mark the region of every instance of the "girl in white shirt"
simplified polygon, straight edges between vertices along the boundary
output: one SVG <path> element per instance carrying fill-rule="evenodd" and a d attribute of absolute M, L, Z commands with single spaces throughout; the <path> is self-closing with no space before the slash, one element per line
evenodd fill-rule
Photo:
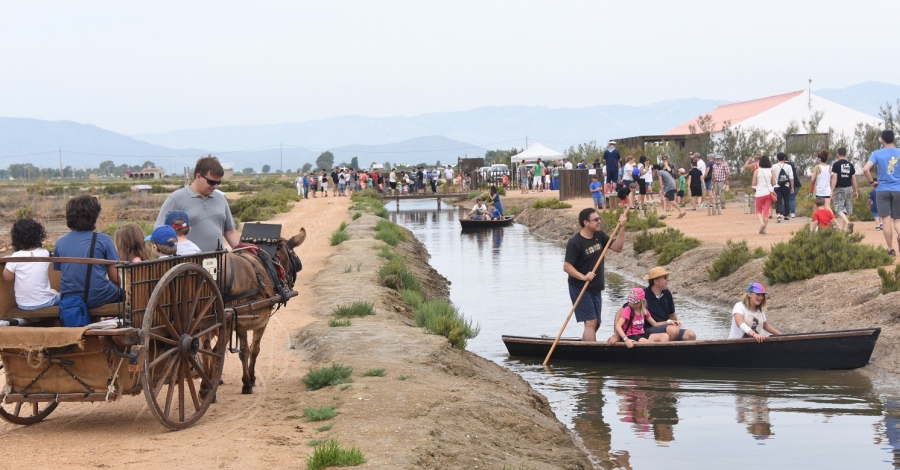
<path fill-rule="evenodd" d="M 759 234 L 765 234 L 771 206 L 773 202 L 770 195 L 774 192 L 775 177 L 771 166 L 771 162 L 768 156 L 765 155 L 760 158 L 759 167 L 754 173 L 752 180 L 753 184 L 756 189 L 755 196 L 755 203 L 756 211 L 760 224 Z"/>
<path fill-rule="evenodd" d="M 810 195 L 815 194 L 815 196 L 825 199 L 825 207 L 830 209 L 831 189 L 831 168 L 826 164 L 830 153 L 826 150 L 822 150 L 817 156 L 819 162 L 814 168 L 810 181 L 815 183 L 810 185 Z"/>
<path fill-rule="evenodd" d="M 2 276 L 5 281 L 14 281 L 14 289 L 17 306 L 23 310 L 33 310 L 58 305 L 60 300 L 60 293 L 51 288 L 48 277 L 49 262 L 28 262 L 24 263 L 6 263 Z M 11 257 L 49 257 L 50 253 L 42 247 L 46 234 L 44 227 L 39 223 L 30 218 L 16 220 L 10 232 L 13 246 L 16 250 Z"/>
<path fill-rule="evenodd" d="M 736 303 L 733 310 L 733 319 L 730 332 L 729 339 L 748 338 L 754 338 L 758 342 L 765 341 L 764 331 L 773 334 L 781 334 L 777 329 L 767 322 L 765 313 L 766 307 L 766 294 L 764 286 L 755 282 L 750 284 L 741 302 Z"/>

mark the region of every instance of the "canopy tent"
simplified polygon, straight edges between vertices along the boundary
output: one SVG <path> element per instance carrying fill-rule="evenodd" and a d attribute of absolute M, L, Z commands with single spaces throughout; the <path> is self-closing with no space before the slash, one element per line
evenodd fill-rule
<path fill-rule="evenodd" d="M 539 158 L 543 161 L 552 160 L 559 160 L 565 157 L 564 154 L 551 149 L 541 144 L 536 142 L 522 152 L 511 157 L 511 163 L 534 162 Z"/>

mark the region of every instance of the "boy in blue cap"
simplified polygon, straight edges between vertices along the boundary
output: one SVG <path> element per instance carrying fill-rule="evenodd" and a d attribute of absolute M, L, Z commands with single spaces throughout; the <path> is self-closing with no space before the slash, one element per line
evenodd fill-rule
<path fill-rule="evenodd" d="M 202 253 L 201 249 L 186 237 L 190 232 L 190 219 L 187 213 L 181 210 L 173 210 L 166 213 L 165 224 L 171 226 L 175 231 L 177 235 L 177 250 L 176 254 L 181 256 Z"/>
<path fill-rule="evenodd" d="M 151 250 L 159 258 L 164 258 L 176 254 L 177 246 L 177 235 L 174 229 L 168 225 L 163 225 L 154 229 L 154 231 L 144 241 L 151 241 Z"/>

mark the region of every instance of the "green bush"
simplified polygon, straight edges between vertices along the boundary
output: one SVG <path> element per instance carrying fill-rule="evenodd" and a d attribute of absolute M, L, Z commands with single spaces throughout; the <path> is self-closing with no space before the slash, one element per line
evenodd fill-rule
<path fill-rule="evenodd" d="M 471 200 L 482 195 L 484 193 L 480 191 L 471 191 L 467 194 L 466 198 L 467 200 Z"/>
<path fill-rule="evenodd" d="M 504 215 L 509 216 L 515 216 L 522 213 L 523 209 L 525 209 L 521 206 L 517 205 L 513 205 L 508 207 L 504 207 Z"/>
<path fill-rule="evenodd" d="M 356 220 L 360 218 L 362 214 L 359 212 L 355 212 L 352 217 L 352 220 Z"/>
<path fill-rule="evenodd" d="M 309 371 L 306 376 L 302 379 L 307 389 L 311 391 L 320 389 L 328 386 L 352 382 L 351 375 L 354 368 L 334 363 L 331 366 Z"/>
<path fill-rule="evenodd" d="M 420 291 L 411 289 L 402 289 L 400 292 L 403 301 L 414 309 L 419 308 L 426 300 L 424 295 Z"/>
<path fill-rule="evenodd" d="M 340 304 L 332 312 L 334 316 L 339 318 L 356 317 L 360 317 L 375 314 L 374 306 L 373 302 L 356 301 L 350 304 Z"/>
<path fill-rule="evenodd" d="M 714 281 L 732 274 L 745 264 L 752 259 L 763 258 L 766 254 L 765 250 L 759 247 L 751 252 L 748 247 L 746 239 L 734 244 L 730 239 L 726 243 L 725 249 L 715 258 L 711 266 L 707 268 L 710 280 Z"/>
<path fill-rule="evenodd" d="M 386 372 L 385 369 L 381 368 L 374 368 L 376 369 L 372 369 L 366 370 L 363 374 L 363 376 L 376 377 L 382 377 L 386 376 Z"/>
<path fill-rule="evenodd" d="M 871 202 L 868 197 L 871 190 L 862 191 L 861 189 L 858 198 L 852 201 L 853 205 L 853 215 L 851 216 L 851 220 L 862 221 L 875 221 L 871 211 Z"/>
<path fill-rule="evenodd" d="M 392 246 L 397 246 L 402 241 L 407 241 L 408 237 L 406 232 L 399 226 L 387 220 L 382 220 L 377 223 L 375 227 L 376 232 L 374 238 L 383 241 Z"/>
<path fill-rule="evenodd" d="M 900 291 L 900 265 L 897 265 L 891 273 L 883 267 L 879 267 L 877 271 L 882 282 L 881 291 L 882 294 L 887 294 L 893 292 Z"/>
<path fill-rule="evenodd" d="M 852 270 L 874 268 L 891 264 L 894 260 L 884 249 L 860 243 L 864 235 L 860 233 L 849 234 L 829 229 L 810 231 L 808 224 L 793 235 L 791 239 L 774 245 L 763 267 L 763 274 L 771 284 L 812 278 L 817 275 Z"/>
<path fill-rule="evenodd" d="M 421 285 L 418 280 L 409 270 L 402 258 L 398 256 L 388 260 L 378 271 L 379 280 L 383 286 L 393 289 L 399 292 L 406 289 L 421 291 Z"/>
<path fill-rule="evenodd" d="M 645 217 L 641 217 L 637 211 L 626 211 L 623 209 L 607 210 L 598 212 L 601 218 L 601 229 L 608 234 L 611 234 L 613 230 L 618 223 L 619 218 L 624 211 L 627 215 L 627 220 L 625 230 L 629 232 L 647 230 L 653 228 L 661 228 L 667 225 L 660 220 L 655 212 L 649 212 Z"/>
<path fill-rule="evenodd" d="M 344 327 L 351 326 L 351 322 L 350 320 L 346 320 L 330 319 L 328 323 L 329 327 Z"/>
<path fill-rule="evenodd" d="M 360 449 L 354 446 L 349 449 L 341 448 L 337 440 L 331 439 L 315 447 L 313 452 L 307 459 L 307 470 L 318 470 L 330 467 L 343 467 L 359 465 L 366 462 L 364 455 Z"/>
<path fill-rule="evenodd" d="M 329 245 L 334 246 L 338 245 L 344 241 L 348 240 L 351 237 L 347 233 L 339 229 L 334 231 L 329 238 Z"/>
<path fill-rule="evenodd" d="M 316 408 L 304 408 L 304 419 L 311 422 L 328 420 L 334 418 L 337 414 L 336 407 L 333 405 Z"/>
<path fill-rule="evenodd" d="M 416 310 L 414 317 L 417 325 L 423 327 L 431 333 L 447 337 L 450 341 L 452 346 L 459 349 L 465 349 L 468 340 L 477 336 L 480 330 L 479 326 L 473 326 L 471 321 L 464 318 L 453 304 L 446 300 L 438 299 L 437 300 L 427 301 Z"/>
<path fill-rule="evenodd" d="M 254 196 L 244 197 L 235 201 L 230 201 L 230 207 L 233 217 L 239 219 L 244 222 L 267 220 L 279 213 L 289 212 L 291 208 L 288 202 L 299 201 L 300 199 L 295 190 L 288 189 L 278 185 L 264 188 Z"/>
<path fill-rule="evenodd" d="M 559 198 L 550 198 L 548 199 L 539 199 L 535 201 L 532 205 L 532 209 L 540 209 L 544 208 L 555 209 L 565 209 L 573 207 L 571 204 L 559 201 Z"/>
<path fill-rule="evenodd" d="M 666 265 L 674 259 L 689 250 L 701 246 L 700 240 L 690 237 L 685 237 L 681 231 L 673 228 L 667 227 L 661 232 L 649 233 L 646 229 L 642 233 L 636 236 L 633 246 L 634 251 L 639 254 L 652 249 L 657 255 L 657 265 Z"/>

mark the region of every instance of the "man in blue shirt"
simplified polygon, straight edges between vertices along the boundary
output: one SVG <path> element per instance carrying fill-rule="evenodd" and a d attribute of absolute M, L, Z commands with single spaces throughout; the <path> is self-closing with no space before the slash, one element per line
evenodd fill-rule
<path fill-rule="evenodd" d="M 895 137 L 892 130 L 884 130 L 881 135 L 883 149 L 873 152 L 863 169 L 864 175 L 871 186 L 877 185 L 877 192 L 876 201 L 878 213 L 882 218 L 884 226 L 882 231 L 886 242 L 888 253 L 893 256 L 896 252 L 893 247 L 894 230 L 900 235 L 900 164 L 900 149 L 896 148 L 894 143 Z M 872 167 L 878 165 L 878 183 L 874 182 L 870 171 Z M 900 238 L 898 238 L 898 248 L 900 248 Z"/>
<path fill-rule="evenodd" d="M 620 158 L 620 154 L 616 147 L 616 141 L 610 141 L 608 147 L 603 156 L 606 167 L 606 194 L 614 191 L 615 186 L 619 179 Z"/>

